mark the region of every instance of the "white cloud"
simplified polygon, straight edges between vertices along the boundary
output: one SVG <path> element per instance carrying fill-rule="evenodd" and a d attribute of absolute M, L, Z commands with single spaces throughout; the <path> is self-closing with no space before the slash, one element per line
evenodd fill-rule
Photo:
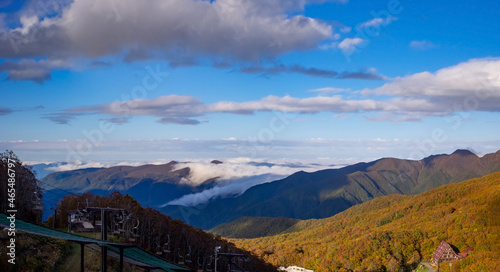
<path fill-rule="evenodd" d="M 173 205 L 194 206 L 199 204 L 203 204 L 214 198 L 219 198 L 230 197 L 240 195 L 248 189 L 259 184 L 268 183 L 287 176 L 281 176 L 270 174 L 264 174 L 258 176 L 246 177 L 235 180 L 231 183 L 223 185 L 218 185 L 212 188 L 203 191 L 199 193 L 189 194 L 176 199 L 164 204 L 163 207 L 169 205 Z"/>
<path fill-rule="evenodd" d="M 312 114 L 324 112 L 338 113 L 385 112 L 400 116 L 393 119 L 399 121 L 415 121 L 424 116 L 446 115 L 454 112 L 473 111 L 500 111 L 500 59 L 494 58 L 475 59 L 439 70 L 435 73 L 423 72 L 391 79 L 379 74 L 372 68 L 357 72 L 343 72 L 337 78 L 372 79 L 383 79 L 391 81 L 378 88 L 349 92 L 361 96 L 353 98 L 347 98 L 340 94 L 350 90 L 328 87 L 312 90 L 321 94 L 319 96 L 307 97 L 278 96 L 270 95 L 259 100 L 239 102 L 229 101 L 221 101 L 210 104 L 206 104 L 195 97 L 174 95 L 163 96 L 152 99 L 137 99 L 133 100 L 86 107 L 71 108 L 44 117 L 60 124 L 66 124 L 73 118 L 81 115 L 96 114 L 110 115 L 117 118 L 115 122 L 124 123 L 128 116 L 151 116 L 159 118 L 158 122 L 163 123 L 186 124 L 193 125 L 202 123 L 198 119 L 212 113 L 253 114 L 257 112 L 269 112 L 276 111 L 301 114 Z"/>
<path fill-rule="evenodd" d="M 242 178 L 267 174 L 272 174 L 281 176 L 285 176 L 297 171 L 296 168 L 292 168 L 285 166 L 276 165 L 270 166 L 258 166 L 247 163 L 227 162 L 220 164 L 215 164 L 203 162 L 190 162 L 186 163 L 181 163 L 176 165 L 176 169 L 180 169 L 188 167 L 192 170 L 186 182 L 196 186 L 211 178 L 218 177 L 219 179 L 218 183 L 230 183 L 230 181 Z"/>
<path fill-rule="evenodd" d="M 20 18 L 20 22 L 22 26 L 22 27 L 19 28 L 19 31 L 24 35 L 28 34 L 31 28 L 40 22 L 36 16 L 25 17 L 27 16 L 23 16 Z"/>
<path fill-rule="evenodd" d="M 434 73 L 427 72 L 423 72 L 403 77 L 397 77 L 393 81 L 378 88 L 365 90 L 361 93 L 365 95 L 390 95 L 395 97 L 392 101 L 395 107 L 400 111 L 438 115 L 448 114 L 453 112 L 474 111 L 500 111 L 500 59 L 496 58 L 486 58 L 482 59 L 474 59 L 449 67 L 441 69 Z"/>
<path fill-rule="evenodd" d="M 259 184 L 271 182 L 290 175 L 301 170 L 308 171 L 315 171 L 328 168 L 334 168 L 334 166 L 315 163 L 308 164 L 284 162 L 272 162 L 274 161 L 259 162 L 253 161 L 247 158 L 238 158 L 226 161 L 222 164 L 200 163 L 184 163 L 176 165 L 176 169 L 181 169 L 187 167 L 191 168 L 189 179 L 186 179 L 186 183 L 196 186 L 211 178 L 218 177 L 217 185 L 210 189 L 204 190 L 203 192 L 186 195 L 178 199 L 169 202 L 164 205 L 177 205 L 192 206 L 204 203 L 213 198 L 239 195 L 245 192 L 249 188 Z"/>
<path fill-rule="evenodd" d="M 452 66 L 441 69 L 434 73 L 426 72 L 417 73 L 409 76 L 395 78 L 393 82 L 385 84 L 381 87 L 371 90 L 365 90 L 363 94 L 370 95 L 392 95 L 408 97 L 461 97 L 470 95 L 474 95 L 482 91 L 485 95 L 488 94 L 494 97 L 500 97 L 500 59 L 496 58 L 485 58 L 481 59 L 474 59 Z"/>
<path fill-rule="evenodd" d="M 145 1 L 125 0 L 89 0 L 76 1 L 61 8 L 56 16 L 41 18 L 28 14 L 21 17 L 22 27 L 8 30 L 9 34 L 0 36 L 0 57 L 7 58 L 33 57 L 70 58 L 84 56 L 92 58 L 127 53 L 126 59 L 130 61 L 140 58 L 166 58 L 173 64 L 194 63 L 198 58 L 221 59 L 241 61 L 254 61 L 278 56 L 287 52 L 305 50 L 316 48 L 319 42 L 333 37 L 332 27 L 323 21 L 301 15 L 288 15 L 288 11 L 303 11 L 305 5 L 312 1 L 266 1 L 228 0 L 207 1 L 187 0 L 149 0 Z M 16 48 L 12 48 L 12 41 Z"/>
<path fill-rule="evenodd" d="M 365 41 L 361 38 L 345 38 L 343 41 L 338 44 L 338 48 L 342 50 L 344 53 L 349 54 L 353 53 L 356 47 L 364 42 Z"/>
<path fill-rule="evenodd" d="M 241 114 L 250 114 L 256 111 L 278 111 L 289 112 L 308 113 L 331 112 L 357 112 L 361 110 L 373 111 L 378 110 L 383 110 L 385 107 L 384 103 L 373 100 L 345 100 L 340 96 L 323 96 L 304 98 L 298 98 L 289 96 L 279 97 L 270 95 L 257 101 L 241 102 L 218 102 L 208 106 L 209 112 L 221 112 Z"/>
<path fill-rule="evenodd" d="M 201 122 L 193 118 L 206 114 L 206 106 L 198 98 L 186 95 L 169 95 L 167 96 L 161 96 L 154 99 L 135 99 L 127 101 L 115 102 L 107 104 L 85 107 L 70 108 L 62 112 L 50 115 L 45 118 L 60 124 L 67 124 L 73 118 L 80 115 L 89 114 L 106 114 L 119 117 L 114 123 L 125 123 L 126 116 L 151 116 L 160 117 L 158 123 L 170 123 L 195 125 Z"/>
<path fill-rule="evenodd" d="M 64 161 L 73 165 L 64 169 L 78 169 L 93 165 L 100 166 L 156 164 L 163 164 L 173 160 L 181 162 L 188 161 L 195 163 L 206 163 L 214 159 L 220 160 L 227 164 L 234 164 L 233 173 L 239 164 L 244 174 L 283 174 L 288 169 L 311 171 L 364 161 L 370 161 L 383 157 L 409 158 L 422 144 L 423 139 L 417 140 L 400 139 L 396 141 L 391 138 L 386 138 L 384 142 L 371 139 L 355 138 L 345 139 L 274 140 L 270 146 L 252 143 L 247 140 L 228 141 L 218 140 L 120 140 L 110 140 L 104 141 L 98 146 L 92 146 L 91 150 L 85 149 L 83 153 L 78 153 L 78 147 L 82 145 L 82 141 L 42 141 L 38 142 L 28 141 L 0 141 L 0 150 L 14 150 L 20 159 L 28 158 L 32 161 Z M 496 152 L 500 144 L 500 140 L 496 139 L 486 140 L 462 140 L 454 138 L 441 143 L 431 150 L 427 151 L 423 156 L 444 153 L 450 153 L 460 148 L 472 147 L 480 153 L 487 153 Z M 445 130 L 447 135 L 455 134 L 456 130 Z M 237 178 L 240 173 L 234 173 L 233 177 Z M 428 131 L 428 137 L 431 137 L 431 131 Z M 67 152 L 74 150 L 76 154 Z M 148 154 L 147 159 L 143 154 Z M 282 158 L 294 158 L 293 160 Z"/>
<path fill-rule="evenodd" d="M 398 19 L 399 18 L 392 16 L 388 16 L 390 17 L 382 18 L 374 18 L 368 21 L 364 22 L 360 24 L 359 25 L 360 28 L 371 28 L 369 27 L 377 28 L 381 26 L 386 26 L 392 22 Z"/>

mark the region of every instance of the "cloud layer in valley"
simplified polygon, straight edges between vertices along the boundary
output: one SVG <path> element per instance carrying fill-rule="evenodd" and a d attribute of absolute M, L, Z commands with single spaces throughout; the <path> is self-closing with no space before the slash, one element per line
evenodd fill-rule
<path fill-rule="evenodd" d="M 183 183 L 195 187 L 210 179 L 217 178 L 214 186 L 199 193 L 186 195 L 178 199 L 165 203 L 165 205 L 175 205 L 192 206 L 205 203 L 213 198 L 224 197 L 239 195 L 255 185 L 271 182 L 285 177 L 302 170 L 307 171 L 315 171 L 328 168 L 336 168 L 340 166 L 324 163 L 302 163 L 297 161 L 283 160 L 272 161 L 252 160 L 249 158 L 235 158 L 225 160 L 220 164 L 216 164 L 201 160 L 190 162 L 179 162 L 174 169 L 190 168 L 190 175 L 180 181 Z M 53 163 L 47 163 L 43 171 L 49 173 L 53 172 L 66 171 L 88 168 L 102 168 L 116 166 L 137 166 L 144 165 L 146 162 L 121 162 L 73 161 L 75 162 Z M 147 162 L 149 164 L 166 164 L 167 160 L 157 160 Z M 27 162 L 27 164 L 36 165 L 40 163 L 34 162 Z"/>
<path fill-rule="evenodd" d="M 304 164 L 296 162 L 259 162 L 243 158 L 226 160 L 223 164 L 216 164 L 199 162 L 181 163 L 175 166 L 178 170 L 188 166 L 191 170 L 190 175 L 184 182 L 192 186 L 197 186 L 209 179 L 217 177 L 216 186 L 198 193 L 186 195 L 178 199 L 169 202 L 164 205 L 174 205 L 193 206 L 205 203 L 213 198 L 224 197 L 239 195 L 255 185 L 271 182 L 285 177 L 302 170 L 307 171 L 314 171 L 327 168 L 335 168 L 339 166 L 312 164 Z"/>

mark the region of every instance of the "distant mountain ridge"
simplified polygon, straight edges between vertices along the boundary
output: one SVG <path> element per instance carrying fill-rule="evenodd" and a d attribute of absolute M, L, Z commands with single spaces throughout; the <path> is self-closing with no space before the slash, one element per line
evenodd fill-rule
<path fill-rule="evenodd" d="M 166 164 L 158 165 L 126 166 L 116 166 L 108 168 L 90 168 L 52 173 L 41 180 L 43 184 L 47 184 L 52 185 L 46 189 L 51 189 L 55 187 L 77 193 L 90 192 L 103 195 L 113 191 L 119 191 L 123 194 L 129 194 L 145 205 L 153 206 L 163 204 L 187 194 L 199 192 L 211 187 L 210 186 L 218 178 L 216 177 L 207 180 L 198 186 L 194 186 L 186 183 L 183 179 L 188 178 L 190 173 L 190 168 L 188 167 L 177 169 L 177 162 L 173 161 Z"/>
<path fill-rule="evenodd" d="M 236 198 L 217 199 L 206 204 L 193 207 L 189 207 L 189 213 L 184 206 L 167 206 L 162 209 L 167 215 L 187 221 L 196 226 L 205 229 L 210 229 L 220 224 L 229 222 L 245 216 L 260 217 L 282 217 L 300 219 L 323 218 L 332 216 L 354 205 L 359 204 L 380 196 L 395 194 L 417 194 L 446 184 L 460 182 L 468 179 L 480 177 L 500 170 L 500 151 L 480 157 L 467 150 L 458 150 L 449 155 L 434 155 L 421 160 L 406 160 L 391 158 L 385 158 L 367 163 L 360 163 L 338 169 L 323 170 L 311 173 L 301 171 L 281 180 L 255 186 Z"/>

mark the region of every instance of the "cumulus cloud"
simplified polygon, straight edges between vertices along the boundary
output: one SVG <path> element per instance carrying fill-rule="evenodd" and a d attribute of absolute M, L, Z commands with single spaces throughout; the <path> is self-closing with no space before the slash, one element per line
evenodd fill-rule
<path fill-rule="evenodd" d="M 200 58 L 208 58 L 212 60 L 247 61 L 255 61 L 268 58 L 273 58 L 291 51 L 309 50 L 317 47 L 320 42 L 334 37 L 332 27 L 325 22 L 299 14 L 307 4 L 320 1 L 288 1 L 284 0 L 274 1 L 223 0 L 211 1 L 181 0 L 147 0 L 146 2 L 130 0 L 89 0 L 66 3 L 55 10 L 56 15 L 47 16 L 46 12 L 26 12 L 20 16 L 20 26 L 13 29 L 4 29 L 0 34 L 0 58 L 36 58 L 65 59 L 84 56 L 90 58 L 95 58 L 112 55 L 123 55 L 129 61 L 148 58 L 164 58 L 177 64 L 190 63 Z M 47 76 L 43 74 L 37 77 Z"/>
<path fill-rule="evenodd" d="M 85 107 L 70 108 L 58 113 L 47 115 L 43 117 L 60 124 L 68 124 L 70 120 L 80 115 L 96 114 L 111 115 L 115 123 L 124 123 L 125 119 L 132 116 L 148 116 L 159 117 L 158 122 L 188 125 L 196 125 L 202 123 L 197 119 L 213 113 L 250 114 L 258 112 L 266 112 L 277 111 L 302 114 L 312 114 L 324 112 L 343 113 L 390 112 L 396 121 L 416 121 L 423 116 L 446 115 L 454 112 L 469 111 L 500 111 L 500 59 L 492 58 L 475 59 L 439 70 L 435 73 L 423 72 L 407 76 L 390 79 L 377 73 L 376 69 L 369 69 L 353 73 L 340 75 L 346 78 L 368 78 L 372 77 L 391 81 L 378 88 L 350 92 L 349 98 L 344 97 L 346 90 L 327 87 L 314 90 L 320 96 L 306 97 L 278 96 L 270 95 L 259 100 L 238 102 L 230 101 L 221 101 L 210 104 L 206 104 L 196 97 L 175 95 L 163 96 L 152 99 L 138 99 Z M 371 116 L 369 120 L 377 120 Z"/>
<path fill-rule="evenodd" d="M 474 59 L 449 67 L 441 69 L 434 73 L 427 72 L 423 72 L 403 77 L 397 77 L 393 81 L 375 89 L 368 89 L 363 91 L 363 95 L 388 95 L 395 96 L 394 104 L 404 109 L 411 111 L 424 111 L 431 112 L 435 114 L 444 114 L 452 112 L 476 110 L 483 111 L 500 111 L 500 59 L 496 58 L 486 58 L 484 59 Z"/>

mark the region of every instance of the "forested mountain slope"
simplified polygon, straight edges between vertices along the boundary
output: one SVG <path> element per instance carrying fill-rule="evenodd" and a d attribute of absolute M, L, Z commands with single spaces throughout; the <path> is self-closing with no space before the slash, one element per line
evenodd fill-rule
<path fill-rule="evenodd" d="M 446 241 L 462 252 L 469 248 L 473 249 L 465 259 L 454 263 L 455 271 L 500 271 L 500 194 L 500 171 L 489 175 L 455 184 L 445 185 L 418 195 L 392 195 L 380 197 L 353 207 L 330 218 L 304 221 L 308 223 L 308 227 L 301 231 L 254 239 L 236 239 L 230 240 L 237 245 L 260 255 L 270 262 L 277 265 L 291 265 L 296 264 L 319 272 L 332 271 L 397 271 L 402 267 L 413 268 L 420 259 L 429 259 L 441 241 Z"/>

